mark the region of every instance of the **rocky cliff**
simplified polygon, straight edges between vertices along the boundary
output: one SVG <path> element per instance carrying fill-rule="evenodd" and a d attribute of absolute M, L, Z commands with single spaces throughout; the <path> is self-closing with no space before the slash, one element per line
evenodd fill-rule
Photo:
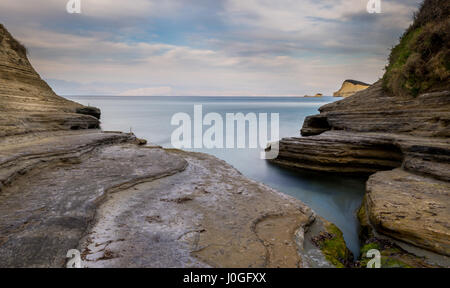
<path fill-rule="evenodd" d="M 408 251 L 407 261 L 394 259 L 389 249 L 383 252 L 385 258 L 404 265 L 422 267 L 417 261 L 409 261 L 417 255 L 425 257 L 429 263 L 450 267 L 450 172 L 450 82 L 446 75 L 450 69 L 447 56 L 449 43 L 447 26 L 450 18 L 449 1 L 426 0 L 417 14 L 414 23 L 404 35 L 399 45 L 394 48 L 385 77 L 372 86 L 345 99 L 319 108 L 320 114 L 306 118 L 300 133 L 305 136 L 281 139 L 279 157 L 272 162 L 287 167 L 337 173 L 359 173 L 371 175 L 367 184 L 367 194 L 362 209 L 361 221 L 365 223 L 364 247 L 394 247 L 379 244 L 387 242 L 397 244 Z M 423 69 L 411 69 L 412 60 L 422 59 Z M 427 42 L 430 49 L 425 52 L 419 49 L 421 42 Z M 429 29 L 434 36 L 421 34 Z M 420 33 L 411 41 L 411 34 Z M 407 79 L 416 79 L 413 86 Z M 400 56 L 400 51 L 410 51 Z"/>
<path fill-rule="evenodd" d="M 347 97 L 351 96 L 360 91 L 367 89 L 371 85 L 360 81 L 352 80 L 345 80 L 342 85 L 340 89 L 336 92 L 332 93 L 334 97 Z"/>
<path fill-rule="evenodd" d="M 58 96 L 52 90 L 33 68 L 27 58 L 27 51 L 25 47 L 15 39 L 11 35 L 0 23 L 0 137 L 4 136 L 21 134 L 29 132 L 95 128 L 99 126 L 99 110 L 91 107 L 86 107 Z"/>

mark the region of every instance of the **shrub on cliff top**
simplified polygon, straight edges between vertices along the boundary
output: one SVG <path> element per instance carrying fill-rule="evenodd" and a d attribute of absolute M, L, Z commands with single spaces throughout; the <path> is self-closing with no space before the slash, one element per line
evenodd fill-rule
<path fill-rule="evenodd" d="M 449 89 L 450 83 L 450 1 L 446 0 L 425 0 L 422 5 L 418 13 L 414 14 L 414 22 L 400 39 L 400 43 L 392 49 L 389 60 L 383 80 L 384 88 L 389 92 L 395 95 L 406 96 L 410 95 L 415 96 L 421 93 Z"/>
<path fill-rule="evenodd" d="M 5 39 L 7 44 L 11 47 L 10 48 L 18 53 L 22 56 L 26 56 L 27 54 L 27 50 L 25 46 L 13 37 L 5 27 L 1 24 L 0 25 L 0 44 L 2 43 L 3 39 Z"/>

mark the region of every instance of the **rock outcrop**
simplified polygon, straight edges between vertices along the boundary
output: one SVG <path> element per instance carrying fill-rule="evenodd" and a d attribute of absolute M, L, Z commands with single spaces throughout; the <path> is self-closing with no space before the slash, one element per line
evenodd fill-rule
<path fill-rule="evenodd" d="M 445 256 L 450 256 L 449 240 L 450 236 L 450 197 L 449 193 L 450 169 L 450 91 L 427 93 L 416 97 L 402 98 L 388 95 L 381 89 L 381 82 L 347 99 L 321 107 L 321 114 L 307 118 L 304 123 L 302 134 L 309 137 L 296 137 L 282 139 L 279 143 L 279 157 L 272 162 L 287 167 L 336 173 L 363 174 L 375 173 L 367 182 L 367 200 L 364 204 L 371 224 L 377 232 L 403 242 L 443 255 L 446 260 L 438 260 L 445 266 L 450 266 L 450 260 Z"/>
<path fill-rule="evenodd" d="M 367 192 L 365 200 L 369 219 L 372 224 L 381 233 L 414 245 L 449 256 L 450 246 L 450 230 L 448 225 L 450 217 L 450 183 L 446 181 L 441 181 L 399 169 L 389 171 L 379 172 L 371 176 L 367 184 Z"/>
<path fill-rule="evenodd" d="M 279 157 L 272 162 L 288 167 L 335 173 L 354 173 L 373 174 L 367 183 L 367 194 L 362 209 L 365 213 L 361 220 L 366 222 L 364 231 L 373 231 L 370 238 L 367 234 L 363 238 L 367 247 L 374 246 L 386 248 L 385 258 L 392 260 L 384 262 L 399 265 L 399 259 L 389 259 L 395 254 L 388 243 L 394 242 L 400 246 L 408 262 L 405 266 L 429 267 L 434 265 L 450 267 L 450 214 L 450 137 L 450 91 L 438 88 L 449 87 L 449 78 L 443 78 L 441 82 L 436 82 L 434 87 L 417 94 L 397 93 L 384 84 L 386 79 L 381 80 L 370 87 L 350 97 L 324 106 L 319 109 L 320 114 L 306 118 L 301 131 L 303 137 L 283 138 L 279 143 Z M 438 0 L 425 0 L 413 26 L 415 30 L 432 25 L 442 27 L 449 18 L 448 2 Z M 428 51 L 440 57 L 442 51 L 438 49 Z M 414 255 L 424 256 L 425 261 L 418 261 Z M 435 47 L 447 47 L 450 43 L 447 41 Z M 391 79 L 396 72 L 392 72 L 383 78 Z M 424 19 L 425 15 L 438 15 Z"/>
<path fill-rule="evenodd" d="M 449 129 L 450 117 L 449 109 L 450 103 L 450 91 L 442 91 L 422 94 L 415 97 L 411 96 L 394 96 L 384 90 L 381 80 L 369 88 L 356 94 L 351 97 L 323 106 L 319 110 L 321 114 L 307 117 L 301 131 L 303 136 L 315 135 L 328 130 L 338 130 L 360 132 L 372 132 L 395 133 L 428 137 L 450 137 L 450 127 Z"/>
<path fill-rule="evenodd" d="M 360 81 L 352 80 L 345 80 L 342 85 L 340 89 L 336 92 L 332 93 L 334 97 L 347 97 L 351 96 L 360 91 L 367 89 L 371 85 Z"/>
<path fill-rule="evenodd" d="M 58 96 L 52 90 L 40 77 L 30 64 L 26 54 L 27 52 L 25 47 L 12 37 L 10 33 L 0 23 L 0 136 L 16 135 L 31 132 L 64 130 L 77 129 L 98 128 L 99 124 L 99 110 L 86 107 Z"/>
<path fill-rule="evenodd" d="M 186 162 L 176 157 L 172 157 L 160 149 L 141 149 L 130 143 L 134 136 L 127 134 L 92 132 L 91 133 L 71 134 L 44 137 L 38 140 L 23 139 L 20 149 L 4 145 L 0 149 L 2 155 L 0 169 L 3 185 L 0 195 L 0 212 L 2 216 L 0 222 L 0 267 L 64 267 L 66 251 L 78 247 L 79 242 L 94 217 L 98 205 L 108 192 L 123 189 L 144 181 L 148 181 L 182 171 L 186 166 Z"/>
<path fill-rule="evenodd" d="M 96 130 L 66 132 L 43 132 L 2 138 L 0 142 L 0 236 L 0 267 L 63 267 L 68 249 L 80 249 L 85 267 L 300 267 L 309 266 L 303 245 L 305 234 L 316 218 L 312 210 L 299 201 L 245 177 L 227 163 L 209 155 L 164 149 L 158 146 L 139 146 L 134 135 L 114 132 L 106 133 Z"/>

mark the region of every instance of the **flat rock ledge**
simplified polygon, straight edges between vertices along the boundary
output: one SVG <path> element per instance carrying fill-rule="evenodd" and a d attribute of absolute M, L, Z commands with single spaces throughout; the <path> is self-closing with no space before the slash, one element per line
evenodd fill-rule
<path fill-rule="evenodd" d="M 41 133 L 4 138 L 0 140 L 0 180 L 2 184 L 0 192 L 0 267 L 64 267 L 67 250 L 78 249 L 82 252 L 83 266 L 88 267 L 310 267 L 307 254 L 304 250 L 305 233 L 316 218 L 314 212 L 297 200 L 245 177 L 227 163 L 209 155 L 172 150 L 165 150 L 158 146 L 139 146 L 140 141 L 132 134 L 92 131 L 55 132 Z M 323 255 L 318 255 L 316 259 L 323 260 Z"/>

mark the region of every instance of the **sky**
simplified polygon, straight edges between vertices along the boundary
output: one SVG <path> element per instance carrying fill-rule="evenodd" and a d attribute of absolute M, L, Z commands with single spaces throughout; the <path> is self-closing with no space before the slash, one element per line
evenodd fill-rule
<path fill-rule="evenodd" d="M 412 21 L 412 15 L 422 0 L 381 0 L 382 14 L 369 14 L 366 8 L 368 0 L 119 0 L 81 0 L 81 14 L 69 14 L 66 10 L 67 0 L 0 0 L 0 21 L 16 38 L 27 46 L 31 62 L 41 76 L 59 95 L 183 96 L 299 96 L 321 93 L 328 95 L 339 89 L 344 79 L 353 79 L 369 83 L 375 82 L 382 76 L 389 51 Z"/>

